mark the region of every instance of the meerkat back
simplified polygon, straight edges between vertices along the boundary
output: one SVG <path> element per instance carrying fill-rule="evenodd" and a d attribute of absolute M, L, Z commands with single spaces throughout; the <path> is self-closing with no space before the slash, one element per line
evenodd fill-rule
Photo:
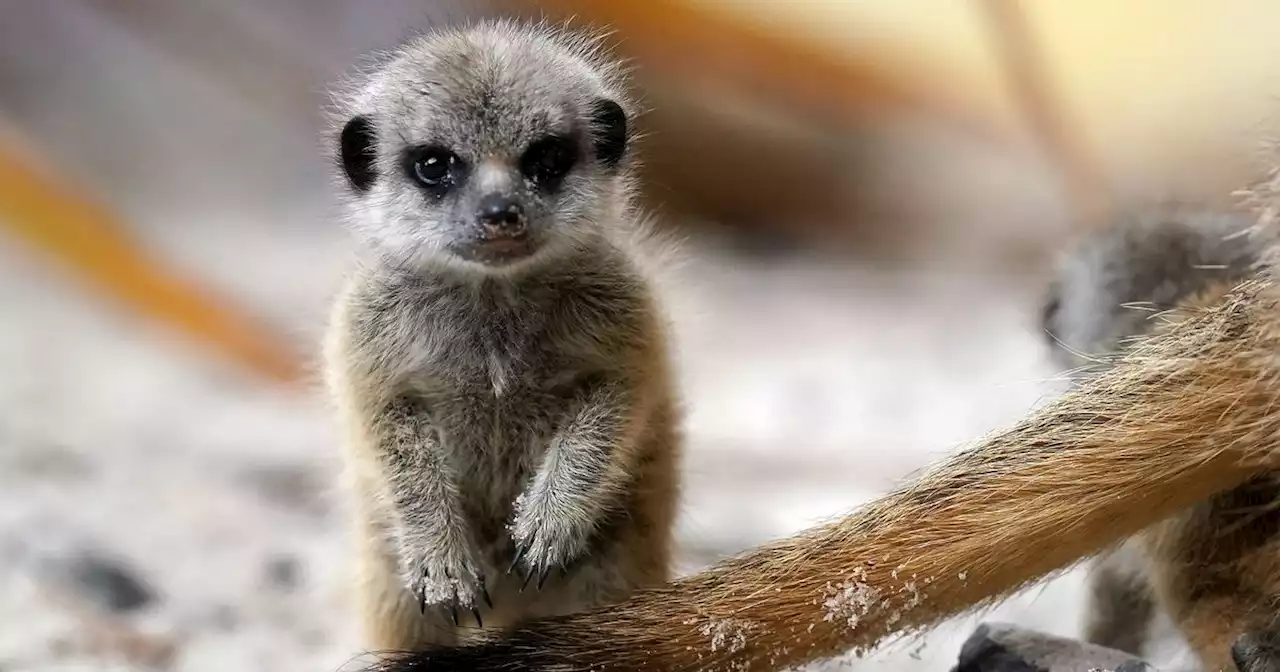
<path fill-rule="evenodd" d="M 336 305 L 326 348 L 329 384 L 345 428 L 345 453 L 356 512 L 359 608 L 370 648 L 404 650 L 459 643 L 471 633 L 607 603 L 669 578 L 671 538 L 678 494 L 679 413 L 661 310 L 631 246 L 637 219 L 631 201 L 632 115 L 619 73 L 591 40 L 546 26 L 501 21 L 436 32 L 397 49 L 351 97 L 335 142 L 352 226 L 366 257 Z"/>

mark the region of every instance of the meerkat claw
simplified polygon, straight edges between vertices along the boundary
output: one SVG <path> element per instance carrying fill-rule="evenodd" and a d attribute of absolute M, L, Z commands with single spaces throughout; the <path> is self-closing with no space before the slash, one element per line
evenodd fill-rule
<path fill-rule="evenodd" d="M 478 628 L 483 628 L 483 623 L 480 610 L 476 605 L 471 608 L 471 612 L 476 622 Z"/>
<path fill-rule="evenodd" d="M 481 576 L 478 580 L 478 587 L 486 605 L 489 609 L 493 609 L 493 604 L 487 589 L 484 578 Z"/>
<path fill-rule="evenodd" d="M 527 553 L 528 547 L 523 545 L 517 547 L 515 556 L 507 570 L 507 574 L 509 574 L 516 569 Z"/>
<path fill-rule="evenodd" d="M 541 590 L 547 579 L 551 569 L 550 567 L 544 568 L 539 577 L 537 584 L 537 589 Z"/>

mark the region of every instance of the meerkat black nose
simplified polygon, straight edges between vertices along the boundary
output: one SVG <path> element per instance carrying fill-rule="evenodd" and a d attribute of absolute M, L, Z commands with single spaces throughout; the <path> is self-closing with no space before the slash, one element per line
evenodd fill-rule
<path fill-rule="evenodd" d="M 515 199 L 499 194 L 490 194 L 483 197 L 479 203 L 477 215 L 478 223 L 490 233 L 500 235 L 517 235 L 523 232 L 525 225 L 525 216 L 522 207 Z"/>

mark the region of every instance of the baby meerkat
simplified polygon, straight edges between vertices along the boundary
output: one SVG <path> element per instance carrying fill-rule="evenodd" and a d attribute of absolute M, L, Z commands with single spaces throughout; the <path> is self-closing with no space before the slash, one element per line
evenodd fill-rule
<path fill-rule="evenodd" d="M 591 39 L 541 25 L 501 21 L 436 32 L 398 48 L 351 100 L 338 137 L 338 155 L 353 227 L 368 253 L 338 299 L 326 343 L 326 377 L 345 429 L 345 462 L 358 518 L 359 604 L 369 647 L 406 650 L 459 643 L 471 629 L 500 627 L 614 601 L 667 579 L 678 488 L 679 408 L 668 357 L 666 325 L 632 242 L 639 223 L 632 199 L 632 111 L 619 70 Z"/>
<path fill-rule="evenodd" d="M 1166 611 L 1202 658 L 1207 670 L 1229 666 L 1235 640 L 1248 633 L 1255 641 L 1273 626 L 1272 619 L 1280 614 L 1280 489 L 1280 479 L 1268 474 L 1206 501 L 1174 519 L 1155 526 L 1098 558 L 1090 579 L 1090 597 L 1084 635 L 1090 642 L 1140 655 L 1156 606 Z M 1128 340 L 1159 328 L 1159 312 L 1214 303 L 1237 284 L 1253 275 L 1262 255 L 1258 240 L 1248 235 L 1252 222 L 1248 217 L 1173 206 L 1133 215 L 1089 237 L 1067 258 L 1046 302 L 1043 327 L 1053 340 L 1055 362 L 1077 368 L 1075 376 L 1090 375 L 1090 360 L 1103 365 L 1124 348 Z M 1252 664 L 1261 664 L 1252 647 L 1235 654 L 1252 656 Z"/>

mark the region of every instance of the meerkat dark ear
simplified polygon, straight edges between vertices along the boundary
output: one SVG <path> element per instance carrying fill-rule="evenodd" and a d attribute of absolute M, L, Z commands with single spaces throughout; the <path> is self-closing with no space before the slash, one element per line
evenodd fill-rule
<path fill-rule="evenodd" d="M 1058 282 L 1054 281 L 1049 284 L 1041 306 L 1040 317 L 1040 324 L 1043 338 L 1051 344 L 1055 342 L 1057 326 L 1057 315 L 1059 311 L 1061 302 L 1061 289 Z"/>
<path fill-rule="evenodd" d="M 594 104 L 592 110 L 592 125 L 595 151 L 600 161 L 609 168 L 616 167 L 626 153 L 628 140 L 628 119 L 620 105 L 613 100 L 601 99 Z"/>
<path fill-rule="evenodd" d="M 343 170 L 352 188 L 360 192 L 366 192 L 372 187 L 377 176 L 375 164 L 376 156 L 376 132 L 372 122 L 367 116 L 357 115 L 349 120 L 343 127 L 340 138 L 340 158 Z"/>

